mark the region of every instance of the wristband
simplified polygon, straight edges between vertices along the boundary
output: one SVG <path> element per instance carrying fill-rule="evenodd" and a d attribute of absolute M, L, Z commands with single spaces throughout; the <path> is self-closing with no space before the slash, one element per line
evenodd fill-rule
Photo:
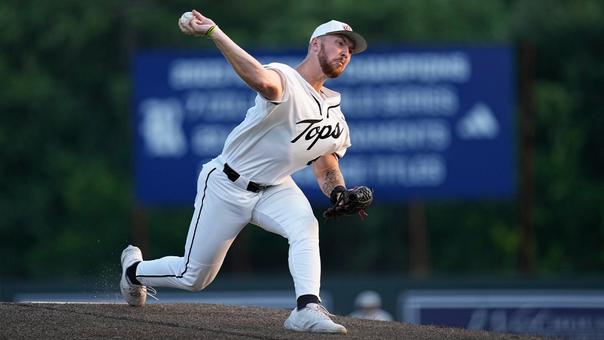
<path fill-rule="evenodd" d="M 212 33 L 213 33 L 215 29 L 217 26 L 218 25 L 214 25 L 210 27 L 207 31 L 205 35 L 206 37 L 210 38 Z"/>

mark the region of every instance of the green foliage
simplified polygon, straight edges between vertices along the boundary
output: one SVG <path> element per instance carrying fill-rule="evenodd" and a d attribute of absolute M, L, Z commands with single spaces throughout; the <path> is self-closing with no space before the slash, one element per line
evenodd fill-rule
<path fill-rule="evenodd" d="M 601 109 L 604 103 L 601 91 L 604 86 L 604 44 L 604 3 L 597 1 L 556 2 L 546 1 L 532 1 L 517 3 L 512 26 L 516 39 L 530 42 L 537 50 L 537 82 L 535 90 L 535 101 L 536 105 L 534 178 L 535 182 L 534 221 L 538 271 L 549 274 L 560 273 L 598 273 L 604 265 L 599 249 L 604 242 L 602 210 L 604 203 L 603 177 L 604 169 L 604 120 Z"/>
<path fill-rule="evenodd" d="M 516 255 L 519 242 L 514 212 L 516 207 L 510 202 L 483 201 L 478 203 L 474 202 L 455 203 L 451 202 L 435 202 L 429 205 L 428 219 L 431 241 L 431 254 L 434 272 L 444 274 L 468 273 L 483 274 L 491 274 L 495 272 L 502 274 L 514 273 L 517 259 Z"/>
<path fill-rule="evenodd" d="M 307 43 L 310 32 L 319 23 L 334 18 L 349 22 L 366 36 L 372 48 L 390 44 L 419 43 L 529 43 L 537 52 L 533 223 L 535 234 L 535 253 L 539 274 L 591 274 L 604 270 L 604 116 L 601 109 L 604 105 L 604 5 L 603 1 L 497 0 L 488 1 L 400 0 L 247 1 L 237 0 L 215 2 L 179 1 L 20 1 L 0 1 L 0 150 L 0 257 L 7 259 L 0 269 L 0 277 L 64 277 L 98 275 L 114 267 L 131 230 L 134 201 L 132 190 L 129 62 L 136 49 L 153 48 L 215 49 L 209 42 L 182 35 L 175 24 L 181 13 L 201 5 L 204 13 L 217 21 L 232 38 L 246 48 L 299 48 Z M 514 274 L 519 243 L 517 202 L 513 201 L 431 202 L 426 207 L 433 273 L 463 273 Z M 332 272 L 363 271 L 408 272 L 407 208 L 379 205 L 370 210 L 371 217 L 363 223 L 351 219 L 321 224 L 321 242 L 324 268 Z M 286 270 L 287 242 L 278 236 L 248 226 L 225 261 L 225 272 L 246 268 L 267 272 Z M 192 210 L 188 208 L 148 210 L 145 221 L 149 229 L 149 257 L 181 253 Z"/>

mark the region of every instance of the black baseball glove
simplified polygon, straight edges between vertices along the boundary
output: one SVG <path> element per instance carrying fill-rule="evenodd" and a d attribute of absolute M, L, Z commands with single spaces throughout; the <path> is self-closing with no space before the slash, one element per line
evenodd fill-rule
<path fill-rule="evenodd" d="M 329 197 L 334 205 L 330 207 L 322 214 L 326 218 L 332 218 L 342 216 L 358 214 L 362 221 L 368 214 L 365 211 L 373 201 L 373 191 L 369 188 L 365 186 L 361 186 L 348 189 L 342 186 L 335 187 Z"/>

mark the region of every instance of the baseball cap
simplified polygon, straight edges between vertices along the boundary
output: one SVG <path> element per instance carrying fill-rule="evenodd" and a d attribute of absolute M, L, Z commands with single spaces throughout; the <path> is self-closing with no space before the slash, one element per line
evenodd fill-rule
<path fill-rule="evenodd" d="M 310 38 L 309 43 L 314 38 L 325 35 L 340 34 L 345 35 L 353 41 L 354 45 L 353 54 L 356 54 L 366 50 L 367 46 L 366 40 L 359 34 L 353 31 L 351 27 L 347 24 L 336 20 L 332 20 L 318 26 L 314 31 Z"/>

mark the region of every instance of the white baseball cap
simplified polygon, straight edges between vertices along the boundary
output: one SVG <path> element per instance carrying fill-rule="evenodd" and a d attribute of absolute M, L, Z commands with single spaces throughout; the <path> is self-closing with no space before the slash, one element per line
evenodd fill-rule
<path fill-rule="evenodd" d="M 313 39 L 325 35 L 342 34 L 349 38 L 353 41 L 354 45 L 353 49 L 352 54 L 356 54 L 361 52 L 367 49 L 367 43 L 365 39 L 359 34 L 353 31 L 351 27 L 347 24 L 336 20 L 332 20 L 318 26 L 314 31 L 310 38 L 309 43 Z"/>

